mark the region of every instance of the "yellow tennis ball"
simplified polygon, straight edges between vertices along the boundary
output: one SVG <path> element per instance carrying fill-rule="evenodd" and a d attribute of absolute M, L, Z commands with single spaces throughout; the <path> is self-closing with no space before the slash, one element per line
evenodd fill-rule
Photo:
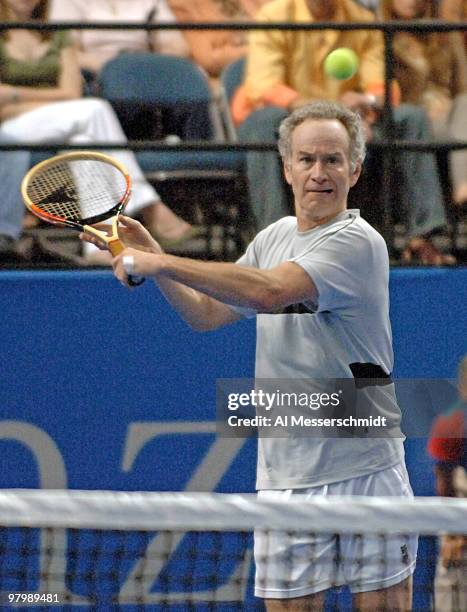
<path fill-rule="evenodd" d="M 346 48 L 340 48 L 331 52 L 326 58 L 324 64 L 325 73 L 330 77 L 340 80 L 347 80 L 354 76 L 358 69 L 359 62 L 357 54 L 352 49 Z"/>

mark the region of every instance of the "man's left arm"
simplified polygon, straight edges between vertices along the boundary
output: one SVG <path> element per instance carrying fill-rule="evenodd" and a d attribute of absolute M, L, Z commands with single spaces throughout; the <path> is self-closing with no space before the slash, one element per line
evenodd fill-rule
<path fill-rule="evenodd" d="M 127 278 L 122 262 L 125 255 L 131 255 L 134 259 L 134 274 L 158 279 L 167 278 L 197 290 L 225 304 L 253 309 L 259 312 L 266 312 L 305 300 L 317 301 L 318 291 L 310 276 L 300 265 L 289 261 L 267 270 L 249 267 L 233 263 L 205 262 L 164 254 L 145 253 L 134 249 L 126 249 L 113 260 L 114 272 L 121 281 L 126 282 Z"/>

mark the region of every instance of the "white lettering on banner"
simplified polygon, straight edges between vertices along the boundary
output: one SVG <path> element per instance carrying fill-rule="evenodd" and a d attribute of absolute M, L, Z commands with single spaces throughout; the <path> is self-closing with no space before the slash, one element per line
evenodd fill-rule
<path fill-rule="evenodd" d="M 59 449 L 51 437 L 44 431 L 35 425 L 22 421 L 5 420 L 0 422 L 0 440 L 11 440 L 21 443 L 30 451 L 36 462 L 38 471 L 40 488 L 47 489 L 67 489 L 67 476 L 64 461 Z M 66 556 L 66 529 L 56 529 L 53 533 L 53 546 L 50 540 L 50 532 L 41 528 L 40 539 L 40 548 L 41 552 L 39 563 L 40 580 L 37 593 L 50 592 L 72 595 L 67 589 L 65 582 Z M 73 596 L 77 603 L 88 603 L 87 599 Z"/>
<path fill-rule="evenodd" d="M 191 601 L 228 601 L 243 600 L 246 593 L 238 593 L 238 584 L 245 585 L 251 562 L 251 550 L 246 550 L 242 559 L 226 583 L 212 590 L 194 593 L 150 593 L 151 588 L 165 565 L 170 562 L 170 558 L 183 538 L 183 534 L 172 534 L 170 551 L 167 551 L 167 542 L 163 535 L 156 535 L 149 544 L 143 557 L 136 564 L 120 591 L 119 603 L 130 603 L 143 593 L 147 603 L 156 603 L 162 600 L 183 601 L 189 596 Z M 137 422 L 130 425 L 125 446 L 122 469 L 126 472 L 130 470 L 137 455 L 146 444 L 158 437 L 169 435 L 189 435 L 211 433 L 216 434 L 216 423 L 211 421 L 199 422 Z M 220 438 L 215 440 L 188 482 L 185 491 L 213 491 L 218 484 L 245 443 L 245 438 Z"/>
<path fill-rule="evenodd" d="M 193 601 L 242 601 L 246 593 L 239 593 L 238 583 L 246 586 L 252 559 L 251 549 L 247 549 L 226 582 L 208 591 L 193 593 L 176 592 L 167 594 L 151 593 L 151 588 L 184 536 L 173 534 L 169 551 L 161 536 L 157 534 L 149 543 L 144 556 L 138 561 L 121 588 L 118 598 L 119 603 L 137 603 L 143 591 L 147 603 L 156 603 L 162 600 L 186 601 L 188 597 Z M 32 453 L 37 465 L 40 487 L 44 489 L 66 489 L 68 484 L 65 464 L 59 449 L 51 437 L 38 427 L 26 421 L 0 421 L 0 440 L 13 440 L 22 444 Z M 55 529 L 52 536 L 50 530 L 42 529 L 40 537 L 40 558 L 39 562 L 40 580 L 37 592 L 54 592 L 66 595 L 68 603 L 75 605 L 92 605 L 88 599 L 70 592 L 65 585 L 67 536 L 65 529 Z M 122 471 L 130 472 L 138 455 L 147 444 L 163 436 L 211 434 L 216 435 L 216 423 L 212 421 L 197 422 L 187 421 L 167 422 L 138 422 L 129 424 L 122 461 Z M 211 491 L 215 489 L 246 442 L 246 438 L 214 438 L 213 442 L 189 480 L 185 491 Z"/>

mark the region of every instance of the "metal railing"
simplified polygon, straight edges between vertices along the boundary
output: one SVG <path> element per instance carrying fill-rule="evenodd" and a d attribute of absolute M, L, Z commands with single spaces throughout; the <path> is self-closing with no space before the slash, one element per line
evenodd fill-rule
<path fill-rule="evenodd" d="M 67 30 L 116 30 L 120 29 L 133 30 L 239 30 L 243 31 L 260 30 L 311 31 L 331 29 L 340 31 L 361 30 L 374 30 L 381 31 L 384 39 L 385 91 L 382 127 L 383 138 L 375 142 L 368 143 L 368 150 L 383 151 L 382 173 L 388 186 L 383 193 L 384 225 L 391 228 L 390 202 L 392 175 L 392 166 L 391 159 L 394 152 L 400 150 L 424 152 L 445 152 L 467 148 L 467 141 L 452 140 L 431 142 L 410 141 L 400 140 L 393 137 L 392 105 L 389 84 L 393 77 L 393 35 L 401 30 L 417 33 L 427 33 L 457 31 L 463 32 L 467 31 L 467 23 L 435 20 L 413 20 L 407 21 L 344 23 L 329 22 L 311 23 L 261 22 L 202 22 L 153 23 L 103 22 L 85 23 L 72 21 L 48 23 L 27 22 L 17 23 L 0 23 L 0 31 L 15 29 L 24 29 L 44 31 Z M 120 145 L 113 143 L 88 143 L 89 148 L 102 149 L 130 149 L 134 151 L 271 151 L 276 150 L 276 142 L 261 143 L 194 141 L 173 144 L 158 140 L 130 140 Z M 33 142 L 11 143 L 0 143 L 0 150 L 12 150 L 53 151 L 63 147 L 63 142 L 31 143 Z M 79 149 L 82 145 L 66 144 L 68 150 Z"/>
<path fill-rule="evenodd" d="M 0 22 L 0 32 L 13 29 L 25 29 L 43 31 L 70 30 L 116 30 L 120 29 L 133 30 L 238 30 L 246 31 L 259 30 L 312 31 L 331 29 L 342 31 L 361 30 L 380 30 L 384 36 L 385 90 L 383 133 L 385 137 L 377 142 L 368 144 L 371 148 L 380 149 L 391 148 L 418 151 L 435 151 L 467 148 L 467 141 L 450 141 L 427 143 L 412 141 L 402 141 L 392 138 L 391 119 L 392 106 L 388 84 L 392 80 L 393 42 L 394 33 L 401 31 L 420 33 L 459 31 L 467 31 L 467 23 L 435 20 L 414 20 L 408 21 L 345 23 L 328 22 L 291 24 L 286 22 L 201 22 L 156 23 L 104 22 L 85 23 L 72 21 L 48 23 L 26 22 L 16 23 Z M 235 143 L 215 144 L 204 141 L 171 145 L 163 141 L 130 141 L 124 146 L 134 150 L 189 150 L 196 149 L 215 150 L 227 148 L 237 150 L 271 150 L 276 148 L 276 143 L 265 143 L 261 145 L 250 143 Z M 49 143 L 42 145 L 25 142 L 15 146 L 6 143 L 0 144 L 0 150 L 26 149 L 48 151 L 64 143 Z M 89 143 L 94 148 L 109 148 L 97 143 Z"/>

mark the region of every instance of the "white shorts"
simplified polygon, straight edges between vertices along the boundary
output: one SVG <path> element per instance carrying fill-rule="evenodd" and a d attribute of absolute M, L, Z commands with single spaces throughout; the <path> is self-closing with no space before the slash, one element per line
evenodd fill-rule
<path fill-rule="evenodd" d="M 353 593 L 384 589 L 399 583 L 412 574 L 415 569 L 417 549 L 417 535 L 406 535 L 381 537 L 377 535 L 350 535 L 274 532 L 255 532 L 254 549 L 256 567 L 255 586 L 255 595 L 264 598 L 288 598 L 301 597 L 346 584 Z M 274 490 L 263 490 L 258 493 L 260 499 L 310 498 L 314 496 L 349 495 L 376 496 L 396 496 L 413 497 L 405 465 L 401 464 L 364 476 L 326 485 L 304 489 Z M 366 524 L 362 515 L 362 530 Z"/>

